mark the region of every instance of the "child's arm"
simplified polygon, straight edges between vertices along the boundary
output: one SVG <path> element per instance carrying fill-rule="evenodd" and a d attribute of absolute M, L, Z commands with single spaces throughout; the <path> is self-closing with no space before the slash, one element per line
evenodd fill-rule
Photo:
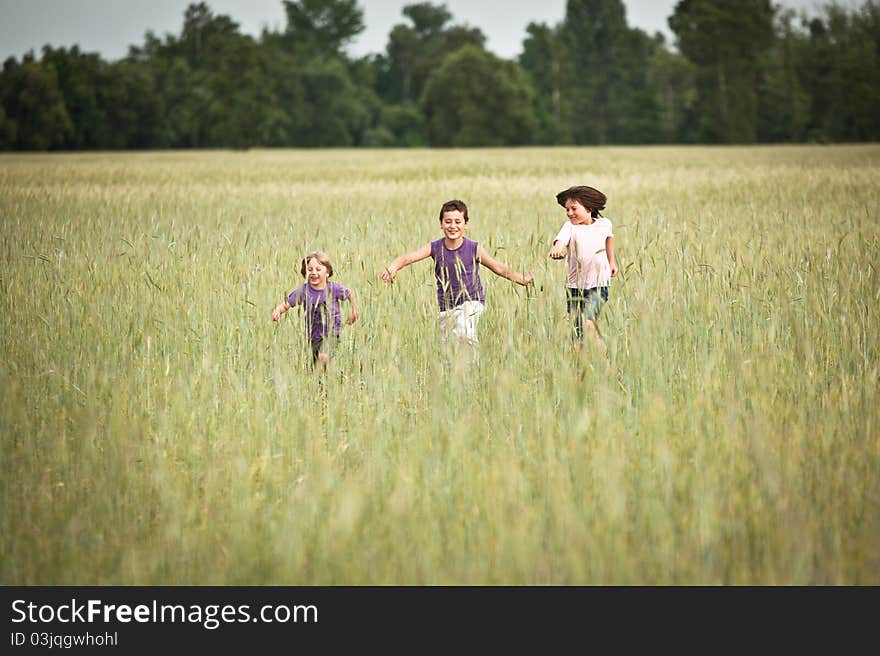
<path fill-rule="evenodd" d="M 611 277 L 615 277 L 617 273 L 618 269 L 616 262 L 614 244 L 614 236 L 610 236 L 606 238 L 605 247 L 606 254 L 610 265 Z"/>
<path fill-rule="evenodd" d="M 570 221 L 566 221 L 563 225 L 560 231 L 554 240 L 548 256 L 552 259 L 562 259 L 565 257 L 571 237 L 571 225 Z"/>
<path fill-rule="evenodd" d="M 477 256 L 480 263 L 499 276 L 524 286 L 531 284 L 534 280 L 530 271 L 523 275 L 513 270 L 507 265 L 500 262 L 489 256 L 482 245 L 478 245 Z"/>
<path fill-rule="evenodd" d="M 356 299 L 354 291 L 350 290 L 348 298 L 351 307 L 349 317 L 348 315 L 347 322 L 349 324 L 354 324 L 358 319 L 358 311 Z"/>
<path fill-rule="evenodd" d="M 283 314 L 292 307 L 286 300 L 284 303 L 277 305 L 272 314 L 272 321 L 278 321 Z"/>
<path fill-rule="evenodd" d="M 381 279 L 386 283 L 395 281 L 397 272 L 404 267 L 416 262 L 423 260 L 431 255 L 431 245 L 429 243 L 424 246 L 416 250 L 398 257 L 390 263 L 381 275 Z"/>
<path fill-rule="evenodd" d="M 554 240 L 553 244 L 549 253 L 549 258 L 559 260 L 564 258 L 566 254 L 567 250 L 567 244 L 564 244 L 558 241 Z"/>

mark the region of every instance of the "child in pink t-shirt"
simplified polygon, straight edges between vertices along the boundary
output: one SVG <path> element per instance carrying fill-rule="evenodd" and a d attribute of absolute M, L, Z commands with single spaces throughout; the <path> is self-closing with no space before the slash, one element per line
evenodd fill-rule
<path fill-rule="evenodd" d="M 596 324 L 603 303 L 608 300 L 608 289 L 611 278 L 616 276 L 617 270 L 611 221 L 599 214 L 608 199 L 602 192 L 587 186 L 573 186 L 556 195 L 558 204 L 565 208 L 568 219 L 554 240 L 549 255 L 553 259 L 563 259 L 568 253 L 567 310 L 573 319 L 575 336 L 582 343 L 587 333 L 600 350 L 604 354 L 606 347 Z"/>

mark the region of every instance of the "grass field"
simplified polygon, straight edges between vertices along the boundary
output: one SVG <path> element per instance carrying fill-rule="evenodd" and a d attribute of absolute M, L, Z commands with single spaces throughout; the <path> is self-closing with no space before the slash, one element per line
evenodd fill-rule
<path fill-rule="evenodd" d="M 173 584 L 880 584 L 880 145 L 827 147 L 542 149 L 443 151 L 274 151 L 0 156 L 0 342 L 0 437 L 0 584 Z M 487 307 L 480 325 L 481 365 L 468 373 L 443 367 L 430 261 L 403 270 L 392 287 L 377 278 L 391 258 L 439 237 L 437 210 L 449 198 L 462 198 L 470 207 L 469 235 L 502 261 L 536 276 L 529 292 L 484 271 Z M 607 193 L 621 271 L 600 322 L 609 347 L 610 373 L 591 352 L 577 354 L 567 339 L 563 284 L 565 264 L 548 260 L 549 242 L 565 218 L 554 194 L 572 184 L 592 184 Z M 273 325 L 270 311 L 301 280 L 298 262 L 311 249 L 327 250 L 337 267 L 334 279 L 358 291 L 362 320 L 345 331 L 336 369 L 323 383 L 310 371 L 296 312 Z"/>

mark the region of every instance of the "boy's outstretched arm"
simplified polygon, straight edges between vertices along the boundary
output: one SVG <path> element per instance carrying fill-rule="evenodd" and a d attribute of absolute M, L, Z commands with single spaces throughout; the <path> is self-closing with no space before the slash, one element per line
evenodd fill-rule
<path fill-rule="evenodd" d="M 499 276 L 524 286 L 531 284 L 534 280 L 531 271 L 523 274 L 513 270 L 507 265 L 500 262 L 489 256 L 481 244 L 477 251 L 477 256 L 481 264 Z"/>
<path fill-rule="evenodd" d="M 431 256 L 431 245 L 429 243 L 418 249 L 395 258 L 381 274 L 381 278 L 385 283 L 393 282 L 396 277 L 397 272 L 404 267 L 424 259 Z"/>
<path fill-rule="evenodd" d="M 347 323 L 351 324 L 355 323 L 358 319 L 358 310 L 357 306 L 356 297 L 354 291 L 350 291 L 348 298 L 349 303 L 350 301 L 350 313 L 347 319 Z"/>

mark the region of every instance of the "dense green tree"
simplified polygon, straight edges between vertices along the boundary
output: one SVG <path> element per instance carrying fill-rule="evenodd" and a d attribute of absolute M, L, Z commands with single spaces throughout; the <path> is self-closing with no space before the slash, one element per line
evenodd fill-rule
<path fill-rule="evenodd" d="M 440 67 L 431 74 L 425 86 L 422 102 L 432 146 L 492 146 L 528 144 L 532 142 L 537 124 L 533 107 L 534 89 L 525 71 L 516 63 L 503 60 L 473 45 L 469 45 L 448 56 Z"/>
<path fill-rule="evenodd" d="M 390 34 L 385 56 L 380 61 L 382 70 L 379 82 L 379 94 L 385 101 L 393 104 L 419 101 L 428 77 L 443 61 L 450 54 L 468 45 L 484 48 L 485 36 L 479 29 L 448 24 L 453 18 L 444 5 L 437 6 L 426 2 L 404 6 L 402 12 L 409 20 L 411 24 L 396 24 Z"/>
<path fill-rule="evenodd" d="M 21 150 L 46 150 L 64 146 L 73 131 L 73 126 L 64 104 L 64 99 L 59 87 L 55 68 L 50 64 L 42 65 L 27 55 L 20 64 L 13 57 L 6 61 L 0 86 L 0 98 L 4 110 L 5 121 L 11 124 L 1 130 L 5 139 L 14 139 L 13 148 Z"/>
<path fill-rule="evenodd" d="M 12 118 L 7 116 L 2 103 L 0 103 L 0 151 L 8 150 L 12 150 L 16 147 L 17 137 L 17 124 Z M 1 101 L 3 96 L 0 96 Z"/>
<path fill-rule="evenodd" d="M 562 105 L 563 89 L 566 82 L 566 55 L 563 46 L 559 27 L 553 28 L 545 24 L 530 23 L 526 28 L 527 36 L 523 43 L 523 50 L 518 59 L 521 66 L 529 73 L 536 90 L 536 114 L 539 124 L 536 140 L 540 143 L 555 144 L 571 143 L 573 139 L 570 125 L 563 121 Z"/>
<path fill-rule="evenodd" d="M 696 140 L 697 136 L 692 128 L 694 124 L 693 115 L 696 93 L 694 82 L 694 67 L 688 60 L 678 53 L 670 51 L 661 41 L 655 49 L 650 62 L 648 72 L 652 82 L 652 86 L 656 91 L 661 109 L 660 115 L 662 140 L 666 142 L 691 142 Z"/>
<path fill-rule="evenodd" d="M 180 38 L 169 42 L 170 54 L 183 56 L 192 67 L 214 68 L 222 57 L 222 53 L 217 53 L 217 48 L 230 39 L 243 38 L 239 31 L 239 24 L 226 15 L 214 15 L 205 2 L 188 5 L 184 15 L 184 22 Z"/>
<path fill-rule="evenodd" d="M 297 145 L 309 147 L 328 146 L 353 146 L 358 144 L 364 132 L 368 129 L 370 116 L 368 110 L 358 99 L 355 86 L 352 82 L 347 70 L 341 61 L 335 59 L 326 61 L 314 60 L 299 72 L 306 101 L 302 107 L 302 113 L 294 118 L 295 127 L 293 138 Z"/>
<path fill-rule="evenodd" d="M 203 147 L 218 146 L 245 147 L 256 144 L 254 129 L 262 111 L 271 111 L 271 107 L 255 101 L 254 80 L 260 77 L 261 58 L 258 45 L 251 36 L 240 34 L 238 24 L 227 16 L 213 14 L 205 2 L 187 6 L 180 36 L 167 36 L 163 42 L 148 33 L 143 47 L 131 49 L 128 60 L 131 66 L 148 64 L 153 76 L 152 84 L 162 100 L 163 125 L 156 129 L 158 144 L 178 147 Z M 122 81 L 117 81 L 117 91 L 122 94 Z M 132 111 L 127 118 L 132 120 L 136 113 Z"/>
<path fill-rule="evenodd" d="M 663 48 L 662 39 L 656 40 L 640 29 L 626 29 L 621 36 L 614 77 L 609 83 L 608 93 L 610 112 L 608 123 L 610 143 L 652 143 L 663 141 L 663 107 L 658 89 L 651 74 L 651 64 L 656 51 Z"/>
<path fill-rule="evenodd" d="M 564 20 L 556 28 L 541 24 L 529 24 L 519 61 L 529 73 L 537 91 L 536 111 L 540 125 L 538 139 L 545 143 L 599 144 L 604 143 L 647 143 L 664 140 L 663 105 L 656 76 L 652 74 L 652 62 L 657 51 L 663 48 L 663 42 L 627 25 L 622 0 L 568 0 Z"/>
<path fill-rule="evenodd" d="M 806 46 L 806 37 L 794 28 L 795 13 L 790 10 L 778 12 L 776 19 L 776 35 L 771 48 L 767 50 L 760 62 L 758 84 L 757 133 L 759 142 L 786 142 L 803 140 L 809 116 L 809 99 L 801 83 L 797 63 Z"/>
<path fill-rule="evenodd" d="M 424 115 L 414 103 L 406 103 L 399 105 L 386 105 L 381 108 L 378 118 L 377 127 L 372 128 L 365 133 L 364 145 L 375 147 L 420 147 L 428 145 Z"/>
<path fill-rule="evenodd" d="M 670 27 L 676 35 L 679 51 L 695 65 L 697 100 L 703 138 L 710 141 L 725 142 L 754 142 L 757 137 L 757 113 L 760 66 L 762 55 L 772 47 L 774 38 L 773 22 L 775 9 L 769 0 L 728 0 L 724 2 L 713 0 L 679 0 L 669 21 Z"/>
<path fill-rule="evenodd" d="M 364 30 L 363 13 L 355 0 L 283 0 L 287 22 L 286 30 L 279 36 L 278 41 L 288 52 L 300 53 L 308 57 L 319 56 L 340 56 L 343 47 Z"/>
<path fill-rule="evenodd" d="M 385 52 L 353 60 L 344 49 L 363 28 L 363 14 L 356 0 L 284 0 L 287 25 L 277 33 L 264 30 L 259 40 L 243 33 L 232 17 L 214 14 L 206 1 L 187 6 L 179 33 L 158 38 L 151 32 L 121 60 L 112 63 L 77 48 L 44 48 L 39 62 L 32 53 L 7 60 L 0 75 L 0 149 L 60 149 L 172 147 L 500 145 L 530 143 L 581 143 L 859 141 L 880 138 L 880 1 L 867 0 L 856 10 L 831 2 L 810 18 L 774 8 L 768 0 L 680 0 L 670 21 L 679 51 L 669 49 L 660 35 L 651 36 L 627 25 L 622 0 L 567 0 L 565 18 L 557 25 L 529 24 L 517 62 L 505 61 L 485 51 L 485 37 L 479 29 L 458 25 L 445 5 L 420 2 L 403 8 L 404 23 L 393 26 Z"/>
<path fill-rule="evenodd" d="M 362 11 L 354 0 L 301 0 L 283 2 L 287 18 L 287 26 L 282 33 L 263 32 L 262 44 L 273 56 L 271 83 L 276 87 L 275 96 L 278 108 L 287 120 L 272 120 L 273 130 L 281 140 L 276 139 L 269 145 L 326 146 L 345 146 L 360 145 L 373 120 L 379 113 L 380 104 L 375 92 L 376 68 L 368 58 L 350 61 L 342 50 L 364 28 Z"/>
<path fill-rule="evenodd" d="M 105 82 L 107 64 L 95 53 L 82 53 L 76 45 L 69 49 L 55 49 L 45 46 L 40 64 L 53 66 L 58 75 L 59 89 L 63 97 L 66 110 L 71 120 L 72 129 L 68 139 L 64 146 L 71 149 L 101 148 L 106 146 L 99 133 L 107 130 L 104 126 L 106 117 L 98 99 L 99 89 Z"/>
<path fill-rule="evenodd" d="M 809 34 L 807 45 L 799 57 L 802 83 L 810 99 L 810 119 L 808 133 L 810 139 L 841 141 L 880 139 L 880 112 L 876 111 L 880 103 L 880 9 L 880 3 L 867 1 L 860 10 L 851 12 L 836 4 L 825 5 L 821 14 L 808 23 Z"/>
<path fill-rule="evenodd" d="M 162 117 L 161 98 L 155 88 L 155 81 L 152 68 L 143 64 L 121 61 L 108 65 L 101 76 L 98 88 L 97 99 L 103 121 L 94 131 L 100 148 L 141 148 L 154 146 L 158 140 Z"/>
<path fill-rule="evenodd" d="M 627 27 L 623 3 L 619 0 L 567 0 L 566 12 L 561 31 L 568 66 L 565 89 L 566 93 L 563 105 L 564 118 L 568 123 L 576 142 L 583 144 L 603 144 L 610 141 L 615 114 L 620 111 L 620 65 L 625 56 Z"/>

